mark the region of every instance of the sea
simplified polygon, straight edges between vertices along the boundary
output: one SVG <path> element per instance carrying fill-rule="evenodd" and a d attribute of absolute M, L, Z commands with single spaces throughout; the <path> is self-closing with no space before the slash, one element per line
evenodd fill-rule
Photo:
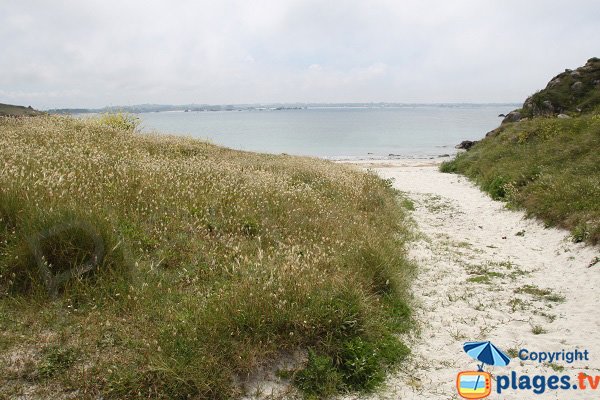
<path fill-rule="evenodd" d="M 230 148 L 248 151 L 309 156 L 339 160 L 411 158 L 433 158 L 456 153 L 455 146 L 463 140 L 478 140 L 501 123 L 500 114 L 505 114 L 519 106 L 516 104 L 437 104 L 433 105 L 361 106 L 319 106 L 288 109 L 279 107 L 224 111 L 172 111 L 140 113 L 142 131 L 157 132 L 191 136 Z"/>

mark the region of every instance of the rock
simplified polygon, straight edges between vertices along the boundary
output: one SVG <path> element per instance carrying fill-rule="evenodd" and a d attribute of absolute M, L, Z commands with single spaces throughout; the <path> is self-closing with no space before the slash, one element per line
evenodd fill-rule
<path fill-rule="evenodd" d="M 506 115 L 502 113 L 498 115 L 498 117 L 502 117 L 502 118 L 506 117 Z"/>
<path fill-rule="evenodd" d="M 486 133 L 485 137 L 487 137 L 496 136 L 502 129 L 499 127 L 492 130 L 487 133 Z"/>
<path fill-rule="evenodd" d="M 509 122 L 518 122 L 521 118 L 521 113 L 518 111 L 511 111 L 511 112 L 507 114 L 505 118 L 502 120 L 502 124 Z"/>
<path fill-rule="evenodd" d="M 528 97 L 525 102 L 523 108 L 535 116 L 542 115 L 549 115 L 557 112 L 555 107 L 550 100 L 546 100 L 541 102 L 533 96 Z"/>
<path fill-rule="evenodd" d="M 553 87 L 561 83 L 561 81 L 560 77 L 557 77 L 553 79 L 547 84 L 548 89 L 549 88 Z"/>
<path fill-rule="evenodd" d="M 575 91 L 579 91 L 583 89 L 583 83 L 581 81 L 577 81 L 571 85 L 571 90 Z"/>
<path fill-rule="evenodd" d="M 554 111 L 554 107 L 550 101 L 548 100 L 547 100 L 542 103 L 542 106 L 544 110 L 544 112 L 549 113 L 553 113 Z"/>
<path fill-rule="evenodd" d="M 459 144 L 454 147 L 457 149 L 461 149 L 468 150 L 479 141 L 475 141 L 465 140 Z"/>
<path fill-rule="evenodd" d="M 558 118 L 563 119 L 567 119 L 572 118 L 569 115 L 561 113 L 562 114 L 558 114 L 557 117 Z"/>
<path fill-rule="evenodd" d="M 442 155 L 438 155 L 438 158 L 450 157 L 450 155 L 448 154 L 440 154 Z"/>

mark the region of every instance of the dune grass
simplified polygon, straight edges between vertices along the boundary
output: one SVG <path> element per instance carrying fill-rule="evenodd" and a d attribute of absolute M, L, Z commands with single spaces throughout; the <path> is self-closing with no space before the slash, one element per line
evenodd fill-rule
<path fill-rule="evenodd" d="M 542 117 L 516 123 L 504 124 L 496 135 L 485 138 L 467 152 L 458 155 L 455 159 L 441 165 L 441 171 L 462 173 L 471 178 L 494 198 L 507 201 L 510 206 L 524 209 L 528 214 L 542 219 L 550 226 L 558 226 L 571 230 L 574 241 L 600 243 L 600 115 L 598 111 L 568 119 Z"/>
<path fill-rule="evenodd" d="M 0 398 L 28 393 L 29 397 L 48 398 L 71 394 L 78 398 L 189 398 L 214 399 L 238 397 L 243 393 L 244 382 L 253 371 L 291 353 L 311 354 L 288 377 L 306 396 L 323 397 L 339 391 L 374 389 L 382 380 L 386 370 L 401 361 L 409 351 L 393 334 L 410 329 L 410 312 L 405 291 L 412 270 L 405 258 L 404 244 L 409 234 L 400 200 L 388 183 L 371 174 L 317 159 L 238 152 L 188 138 L 135 133 L 135 119 L 107 117 L 85 120 L 67 117 L 43 116 L 28 119 L 0 118 L 0 388 Z"/>

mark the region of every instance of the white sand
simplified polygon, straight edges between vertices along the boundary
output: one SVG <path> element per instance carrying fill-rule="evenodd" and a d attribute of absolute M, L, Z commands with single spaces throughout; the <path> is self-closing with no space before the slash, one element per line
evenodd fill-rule
<path fill-rule="evenodd" d="M 524 213 L 507 210 L 501 202 L 494 201 L 475 187 L 465 177 L 437 172 L 437 160 L 387 160 L 379 162 L 363 162 L 360 167 L 372 168 L 384 178 L 393 178 L 395 187 L 408 195 L 415 205 L 413 217 L 423 237 L 410 245 L 410 254 L 420 267 L 413 286 L 416 318 L 420 328 L 418 333 L 404 339 L 412 349 L 412 355 L 399 372 L 389 378 L 388 386 L 370 398 L 403 399 L 442 399 L 459 398 L 455 386 L 456 374 L 462 370 L 476 370 L 476 362 L 462 351 L 464 341 L 490 340 L 503 350 L 527 348 L 532 351 L 590 350 L 590 362 L 556 362 L 566 369 L 557 373 L 549 366 L 514 358 L 508 367 L 485 368 L 493 373 L 506 374 L 515 371 L 519 374 L 569 374 L 574 384 L 579 371 L 600 376 L 600 263 L 588 268 L 589 263 L 600 254 L 599 248 L 572 243 L 566 231 L 546 228 L 538 221 L 524 218 Z M 489 398 L 498 399 L 555 398 L 600 398 L 600 392 L 549 390 L 543 395 L 536 395 L 529 391 L 508 389 L 500 395 L 493 392 Z M 564 302 L 553 301 L 525 293 L 517 294 L 514 290 L 525 285 L 551 290 L 553 294 L 564 296 Z M 467 283 L 476 268 L 499 273 L 503 276 L 491 276 L 489 283 Z M 541 327 L 545 333 L 533 334 L 533 327 Z"/>

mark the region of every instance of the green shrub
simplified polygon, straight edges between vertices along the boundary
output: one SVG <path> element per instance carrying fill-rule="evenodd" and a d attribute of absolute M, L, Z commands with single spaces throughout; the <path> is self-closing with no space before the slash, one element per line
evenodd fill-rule
<path fill-rule="evenodd" d="M 308 360 L 306 366 L 294 375 L 294 382 L 299 389 L 309 398 L 319 399 L 331 396 L 339 391 L 342 387 L 342 376 L 338 370 L 334 367 L 331 357 L 324 355 L 318 355 L 311 349 L 308 354 Z"/>
<path fill-rule="evenodd" d="M 488 192 L 493 199 L 498 200 L 503 199 L 506 195 L 506 191 L 505 187 L 507 183 L 506 179 L 500 176 L 496 176 L 488 183 L 483 185 L 483 189 Z"/>
<path fill-rule="evenodd" d="M 572 231 L 572 237 L 574 242 L 577 243 L 585 241 L 589 238 L 590 234 L 590 233 L 586 224 L 584 223 L 579 223 Z"/>
<path fill-rule="evenodd" d="M 43 349 L 43 357 L 37 367 L 37 371 L 40 378 L 45 379 L 53 377 L 65 372 L 77 361 L 77 351 L 71 347 L 51 346 Z"/>
<path fill-rule="evenodd" d="M 450 161 L 445 161 L 441 163 L 439 168 L 441 172 L 448 173 L 452 173 L 456 172 L 456 161 L 454 160 L 448 160 Z"/>
<path fill-rule="evenodd" d="M 344 382 L 349 388 L 356 390 L 364 390 L 368 391 L 373 389 L 381 383 L 385 379 L 384 370 L 380 367 L 381 357 L 377 349 L 373 344 L 358 337 L 345 343 L 340 355 L 340 370 L 342 374 Z"/>
<path fill-rule="evenodd" d="M 104 126 L 106 126 L 117 130 L 129 132 L 133 132 L 137 130 L 140 124 L 140 118 L 130 113 L 106 113 L 100 115 L 97 119 L 98 123 Z"/>

